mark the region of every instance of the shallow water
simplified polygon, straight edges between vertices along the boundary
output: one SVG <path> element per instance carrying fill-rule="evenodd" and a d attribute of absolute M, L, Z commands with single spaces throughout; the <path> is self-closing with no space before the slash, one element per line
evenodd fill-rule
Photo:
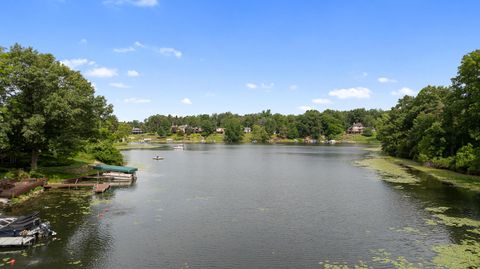
<path fill-rule="evenodd" d="M 391 265 L 376 263 L 370 260 L 380 251 L 388 251 L 394 257 L 403 256 L 410 262 L 430 267 L 436 253 L 431 250 L 434 245 L 458 242 L 466 237 L 465 228 L 440 225 L 428 225 L 426 221 L 434 214 L 424 208 L 444 206 L 451 207 L 450 212 L 458 216 L 480 219 L 480 198 L 478 194 L 448 186 L 424 177 L 419 185 L 394 184 L 382 181 L 374 171 L 353 164 L 369 153 L 359 146 L 187 145 L 185 151 L 163 150 L 132 150 L 124 152 L 128 165 L 139 167 L 137 184 L 129 188 L 116 188 L 102 195 L 92 195 L 88 192 L 76 191 L 49 191 L 38 199 L 6 213 L 19 215 L 38 209 L 44 218 L 51 221 L 53 229 L 58 232 L 58 238 L 22 251 L 2 251 L 0 258 L 14 258 L 18 268 L 295 268 L 320 268 L 325 261 L 345 262 L 352 265 L 361 260 L 376 268 L 391 268 Z M 162 161 L 151 160 L 155 155 L 166 157 Z"/>

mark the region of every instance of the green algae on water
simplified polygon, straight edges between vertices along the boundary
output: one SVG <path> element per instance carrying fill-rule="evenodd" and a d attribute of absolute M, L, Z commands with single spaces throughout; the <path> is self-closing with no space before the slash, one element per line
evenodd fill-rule
<path fill-rule="evenodd" d="M 416 269 L 423 268 L 423 265 L 420 263 L 417 264 L 409 262 L 405 257 L 401 256 L 399 256 L 395 258 L 391 257 L 391 253 L 388 252 L 382 249 L 373 252 L 378 256 L 375 256 L 371 259 L 375 262 L 377 262 L 385 265 L 389 265 L 389 268 L 406 269 Z"/>
<path fill-rule="evenodd" d="M 364 167 L 372 169 L 378 172 L 382 176 L 382 180 L 394 183 L 411 184 L 419 183 L 419 179 L 414 176 L 408 172 L 406 168 L 392 162 L 385 158 L 366 158 L 368 159 L 359 160 L 355 162 L 355 164 Z"/>
<path fill-rule="evenodd" d="M 472 240 L 465 240 L 458 244 L 453 244 L 437 245 L 432 248 L 438 254 L 433 258 L 433 262 L 437 267 L 444 268 L 456 269 L 465 268 L 477 268 L 480 264 L 480 243 Z"/>
<path fill-rule="evenodd" d="M 372 268 L 362 261 L 360 261 L 356 264 L 351 267 L 346 263 L 335 262 L 331 262 L 327 260 L 328 261 L 320 262 L 319 263 L 319 264 L 324 266 L 322 267 L 325 269 L 370 269 Z"/>
<path fill-rule="evenodd" d="M 430 219 L 425 219 L 425 223 L 428 225 L 435 226 L 439 224 L 434 220 Z"/>
<path fill-rule="evenodd" d="M 428 207 L 426 208 L 425 209 L 425 210 L 430 212 L 437 213 L 443 213 L 449 209 L 451 208 L 447 207 Z"/>
<path fill-rule="evenodd" d="M 439 219 L 438 222 L 448 226 L 459 227 L 466 227 L 464 226 L 472 227 L 476 227 L 476 228 L 480 227 L 480 222 L 479 220 L 475 220 L 468 218 L 452 217 L 442 214 L 435 214 L 433 216 Z"/>

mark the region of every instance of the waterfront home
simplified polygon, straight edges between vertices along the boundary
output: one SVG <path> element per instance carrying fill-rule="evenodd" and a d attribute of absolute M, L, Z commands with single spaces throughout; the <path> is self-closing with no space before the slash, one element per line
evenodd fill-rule
<path fill-rule="evenodd" d="M 132 128 L 132 134 L 141 134 L 144 132 L 139 128 L 136 127 Z"/>
<path fill-rule="evenodd" d="M 224 130 L 225 132 L 224 128 L 216 128 L 216 133 L 220 134 L 224 134 Z"/>
<path fill-rule="evenodd" d="M 252 131 L 250 127 L 244 127 L 244 133 L 251 133 L 251 131 Z"/>
<path fill-rule="evenodd" d="M 348 128 L 347 133 L 352 134 L 362 134 L 364 130 L 364 127 L 362 123 L 355 123 L 350 127 Z"/>

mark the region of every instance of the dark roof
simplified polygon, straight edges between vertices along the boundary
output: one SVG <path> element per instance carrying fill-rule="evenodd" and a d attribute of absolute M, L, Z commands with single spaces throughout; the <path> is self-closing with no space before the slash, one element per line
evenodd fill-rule
<path fill-rule="evenodd" d="M 97 170 L 103 171 L 120 172 L 131 174 L 132 174 L 138 170 L 139 169 L 134 167 L 120 166 L 109 165 L 103 164 L 99 164 L 101 165 L 95 165 L 93 168 Z"/>

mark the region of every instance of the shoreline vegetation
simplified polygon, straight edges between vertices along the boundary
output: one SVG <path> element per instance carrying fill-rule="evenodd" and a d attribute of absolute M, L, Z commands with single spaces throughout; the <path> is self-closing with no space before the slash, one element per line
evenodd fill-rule
<path fill-rule="evenodd" d="M 153 133 L 148 133 L 146 134 L 141 134 L 131 135 L 127 137 L 125 142 L 114 143 L 114 146 L 119 150 L 142 149 L 158 149 L 165 148 L 165 145 L 172 144 L 225 144 L 224 135 L 220 134 L 214 134 L 204 137 L 199 134 L 195 134 L 180 136 L 175 134 L 167 137 L 161 137 Z M 273 134 L 266 142 L 262 143 L 252 142 L 252 134 L 244 134 L 241 141 L 235 144 L 263 144 L 267 145 L 272 144 L 304 144 L 308 145 L 317 144 L 354 144 L 379 145 L 380 141 L 377 140 L 375 135 L 369 136 L 365 136 L 361 134 L 344 134 L 338 137 L 337 140 L 324 140 L 314 141 L 302 138 L 288 139 L 290 138 L 283 138 Z"/>
<path fill-rule="evenodd" d="M 409 184 L 415 184 L 421 181 L 416 175 L 423 175 L 445 183 L 450 184 L 456 187 L 462 188 L 477 192 L 480 192 L 480 176 L 463 174 L 449 170 L 430 167 L 424 165 L 416 161 L 383 155 L 379 152 L 372 150 L 373 154 L 355 162 L 355 164 L 361 166 L 377 171 L 382 176 L 382 180 L 394 183 Z"/>

